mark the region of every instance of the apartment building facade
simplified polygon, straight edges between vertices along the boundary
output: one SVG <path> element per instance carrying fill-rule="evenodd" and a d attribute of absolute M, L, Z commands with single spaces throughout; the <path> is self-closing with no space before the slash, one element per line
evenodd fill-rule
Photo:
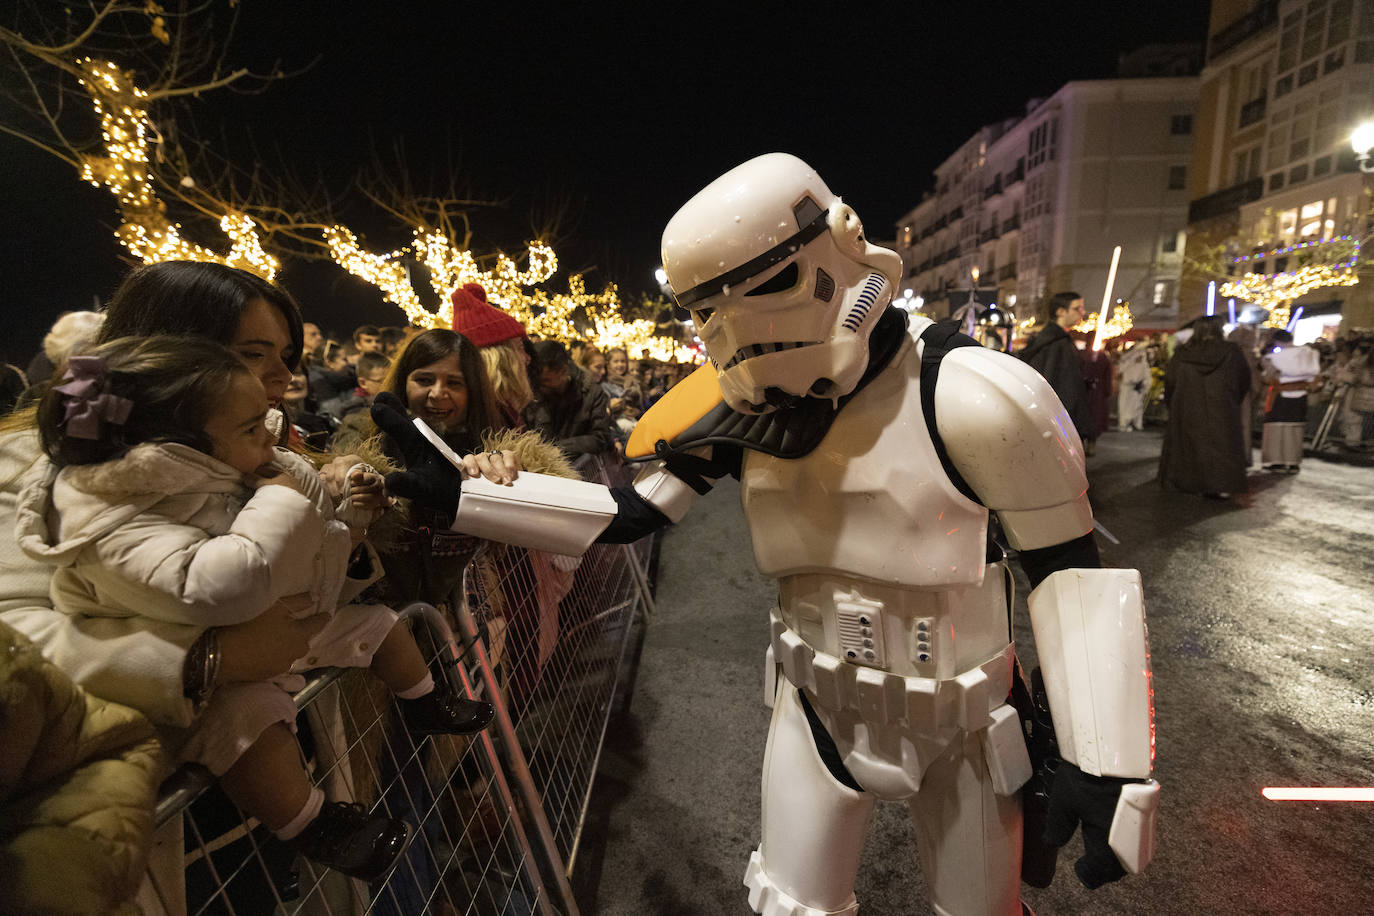
<path fill-rule="evenodd" d="M 1114 245 L 1123 246 L 1114 297 L 1129 300 L 1138 326 L 1166 328 L 1176 324 L 1188 197 L 1187 184 L 1198 83 L 1196 76 L 1071 81 L 1049 98 L 1028 103 L 1026 115 L 982 128 L 935 170 L 935 188 L 897 224 L 897 242 L 907 272 L 902 293 L 921 298 L 930 312 L 941 316 L 966 301 L 976 273 L 978 302 L 1016 309 L 1025 318 L 1052 292 L 1074 288 L 1096 303 L 1102 297 Z"/>
<path fill-rule="evenodd" d="M 1275 278 L 1350 260 L 1351 244 L 1369 232 L 1369 178 L 1361 173 L 1348 141 L 1355 126 L 1374 117 L 1374 0 L 1213 0 L 1206 62 L 1200 80 L 1197 139 L 1191 169 L 1187 254 L 1190 261 L 1213 269 L 1190 270 L 1184 281 L 1185 297 L 1197 302 L 1218 267 L 1234 276 L 1256 272 Z M 1363 277 L 1355 287 L 1317 287 L 1291 303 L 1310 319 L 1320 319 L 1333 333 L 1342 321 L 1354 327 L 1374 327 L 1374 277 Z"/>

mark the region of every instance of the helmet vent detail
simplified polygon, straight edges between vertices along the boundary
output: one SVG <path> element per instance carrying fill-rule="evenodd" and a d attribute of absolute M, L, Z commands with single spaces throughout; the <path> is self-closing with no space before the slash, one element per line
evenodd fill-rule
<path fill-rule="evenodd" d="M 817 268 L 817 273 L 815 287 L 815 298 L 828 303 L 832 299 L 835 289 L 834 280 L 823 269 Z"/>
<path fill-rule="evenodd" d="M 793 206 L 793 214 L 799 229 L 803 228 L 817 219 L 824 212 L 820 205 L 809 195 L 805 195 L 798 203 Z"/>
<path fill-rule="evenodd" d="M 854 332 L 862 325 L 887 282 L 883 275 L 875 272 L 870 274 L 865 281 L 861 292 L 857 298 L 853 308 L 842 324 L 845 329 Z"/>

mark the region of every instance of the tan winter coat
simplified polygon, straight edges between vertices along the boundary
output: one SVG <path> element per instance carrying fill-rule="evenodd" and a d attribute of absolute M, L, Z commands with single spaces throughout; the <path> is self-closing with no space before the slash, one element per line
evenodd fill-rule
<path fill-rule="evenodd" d="M 51 914 L 130 914 L 147 858 L 153 826 L 153 808 L 160 771 L 158 745 L 149 722 L 134 710 L 90 696 L 40 655 L 36 647 L 10 627 L 0 624 L 0 813 L 0 911 Z"/>

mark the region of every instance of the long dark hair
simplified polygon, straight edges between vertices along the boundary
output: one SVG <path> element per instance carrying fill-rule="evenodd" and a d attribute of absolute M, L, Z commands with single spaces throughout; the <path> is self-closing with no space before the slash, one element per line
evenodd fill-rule
<path fill-rule="evenodd" d="M 167 261 L 137 268 L 124 279 L 109 304 L 98 342 L 160 334 L 204 338 L 228 346 L 233 340 L 243 315 L 253 301 L 261 299 L 278 309 L 287 321 L 292 347 L 288 367 L 295 369 L 303 351 L 303 321 L 299 306 L 287 292 L 250 272 L 215 263 L 187 261 Z"/>
<path fill-rule="evenodd" d="M 91 464 L 114 460 L 143 442 L 179 443 L 211 455 L 213 446 L 204 429 L 215 405 L 223 400 L 225 391 L 235 373 L 251 374 L 242 361 L 226 347 L 203 338 L 162 335 L 147 337 L 120 338 L 94 347 L 79 355 L 101 359 L 101 369 L 84 377 L 93 380 L 98 393 L 128 400 L 129 414 L 121 423 L 103 417 L 93 425 L 94 438 L 77 437 L 68 427 L 68 408 L 83 406 L 72 402 L 81 400 L 58 390 L 66 380 L 57 377 L 38 403 L 37 422 L 43 450 L 58 466 Z"/>
<path fill-rule="evenodd" d="M 411 373 L 456 354 L 467 389 L 467 404 L 464 418 L 465 446 L 475 449 L 480 446 L 481 433 L 497 428 L 495 403 L 482 360 L 477 348 L 463 335 L 447 329 L 431 329 L 413 337 L 397 357 L 385 382 L 385 389 L 397 395 L 403 403 L 408 405 L 406 382 Z"/>

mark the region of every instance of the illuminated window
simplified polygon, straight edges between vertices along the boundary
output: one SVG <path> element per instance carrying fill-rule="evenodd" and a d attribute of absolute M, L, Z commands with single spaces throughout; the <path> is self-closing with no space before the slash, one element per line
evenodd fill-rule
<path fill-rule="evenodd" d="M 1302 206 L 1300 214 L 1300 237 L 1305 240 L 1318 237 L 1322 227 L 1322 216 L 1323 204 L 1320 200 Z"/>
<path fill-rule="evenodd" d="M 1295 237 L 1297 225 L 1298 211 L 1294 209 L 1282 211 L 1279 215 L 1279 241 L 1284 246 L 1291 245 Z"/>

